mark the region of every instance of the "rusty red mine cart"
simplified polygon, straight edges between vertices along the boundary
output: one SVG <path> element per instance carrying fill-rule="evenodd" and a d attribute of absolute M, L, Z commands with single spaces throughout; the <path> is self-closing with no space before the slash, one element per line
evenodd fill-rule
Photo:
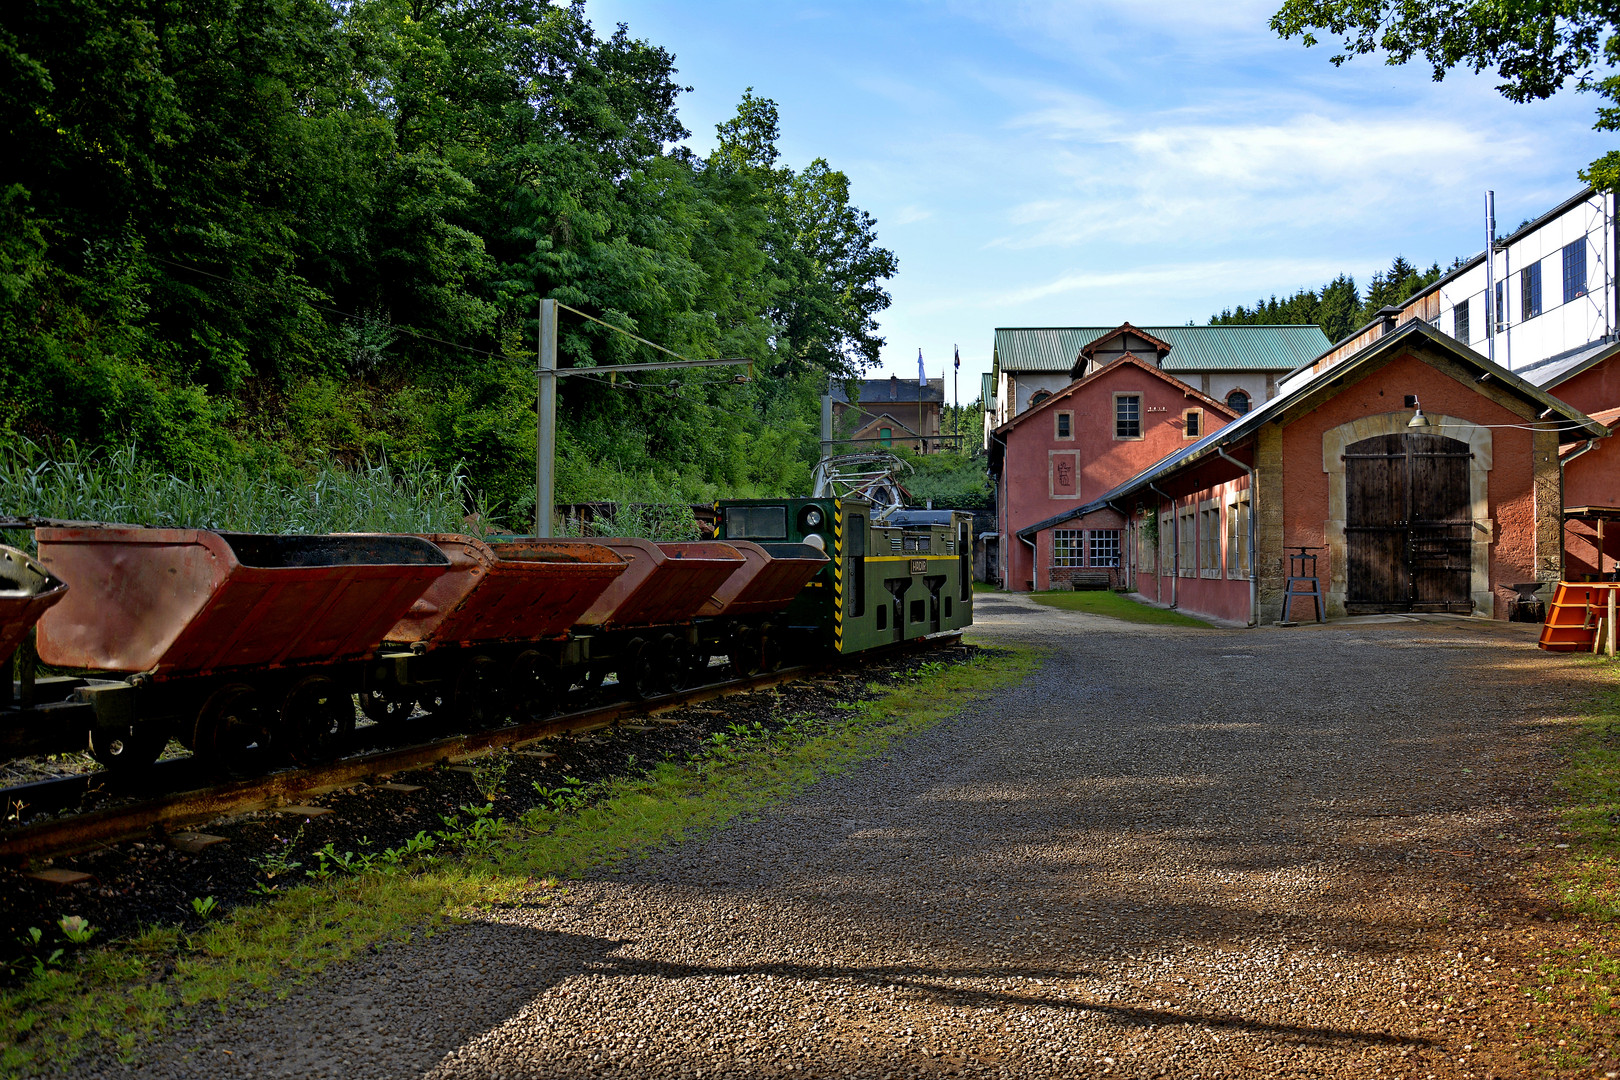
<path fill-rule="evenodd" d="M 14 740 L 21 736 L 21 709 L 33 707 L 37 693 L 43 692 L 48 696 L 60 696 L 60 680 L 47 679 L 41 688 L 35 677 L 35 661 L 30 633 L 46 611 L 61 600 L 68 590 L 66 584 L 25 553 L 15 548 L 0 546 L 0 733 Z M 13 682 L 14 670 L 18 681 Z"/>
<path fill-rule="evenodd" d="M 785 646 L 795 631 L 784 619 L 791 602 L 829 563 L 823 551 L 808 544 L 764 543 L 734 540 L 728 541 L 747 561 L 719 587 L 700 611 L 699 657 L 704 666 L 712 655 L 727 655 L 736 674 L 744 676 L 781 667 Z"/>
<path fill-rule="evenodd" d="M 734 574 L 744 570 L 748 559 L 730 543 L 660 543 L 634 538 L 605 538 L 597 541 L 626 559 L 628 567 L 577 620 L 574 637 L 581 642 L 581 654 L 563 676 L 593 691 L 611 671 L 623 689 L 641 699 L 688 687 L 706 665 L 706 654 L 699 663 L 700 630 L 696 622 L 715 594 Z"/>
<path fill-rule="evenodd" d="M 125 679 L 88 678 L 72 690 L 75 701 L 92 706 L 89 732 L 68 732 L 110 768 L 138 768 L 152 762 L 172 735 L 211 765 L 232 770 L 260 767 L 284 753 L 301 762 L 325 760 L 341 750 L 356 723 L 351 694 L 361 689 L 365 664 L 389 630 L 450 564 L 435 545 L 411 536 L 264 535 L 164 529 L 47 528 L 36 531 L 40 563 L 72 588 L 39 622 L 38 649 L 42 663 Z"/>
<path fill-rule="evenodd" d="M 433 715 L 449 712 L 468 723 L 487 724 L 511 717 L 523 722 L 554 714 L 561 696 L 560 670 L 581 663 L 581 643 L 566 640 L 574 623 L 628 567 L 627 560 L 600 543 L 576 540 L 526 540 L 491 544 L 467 535 L 437 534 L 424 536 L 448 556 L 450 567 L 385 634 L 390 646 L 368 664 L 361 703 L 368 716 L 382 723 L 407 719 L 417 704 Z"/>

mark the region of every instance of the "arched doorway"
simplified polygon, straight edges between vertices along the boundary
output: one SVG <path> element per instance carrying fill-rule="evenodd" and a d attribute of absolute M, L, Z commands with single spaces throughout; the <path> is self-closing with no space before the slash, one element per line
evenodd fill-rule
<path fill-rule="evenodd" d="M 1471 449 L 1467 442 L 1440 435 L 1402 432 L 1373 436 L 1346 446 L 1343 456 L 1345 483 L 1346 612 L 1353 614 L 1400 611 L 1472 613 L 1474 605 L 1471 588 L 1473 545 L 1470 483 Z"/>

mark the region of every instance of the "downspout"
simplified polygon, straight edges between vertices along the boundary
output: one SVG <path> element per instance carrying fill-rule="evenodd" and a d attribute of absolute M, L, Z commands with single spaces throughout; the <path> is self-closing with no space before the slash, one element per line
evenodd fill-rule
<path fill-rule="evenodd" d="M 988 435 L 989 440 L 999 441 L 1003 448 L 1002 469 L 997 475 L 996 488 L 998 511 L 998 562 L 1000 566 L 1000 584 L 1003 591 L 1012 591 L 1010 584 L 1010 555 L 1009 514 L 1006 495 L 1007 467 L 1007 445 L 1004 438 L 999 438 L 993 430 Z"/>
<path fill-rule="evenodd" d="M 1247 542 L 1249 569 L 1250 628 L 1258 625 L 1258 601 L 1255 522 L 1256 518 L 1256 495 L 1255 470 L 1227 454 L 1218 444 L 1215 448 L 1220 457 L 1244 470 L 1249 480 L 1250 511 L 1247 517 Z"/>
<path fill-rule="evenodd" d="M 1123 522 L 1121 533 L 1120 567 L 1121 571 L 1121 579 L 1129 590 L 1134 591 L 1134 583 L 1132 573 L 1131 554 L 1134 549 L 1134 545 L 1132 541 L 1132 518 L 1126 514 L 1116 505 L 1111 501 L 1104 504 L 1121 514 Z"/>
<path fill-rule="evenodd" d="M 1154 484 L 1150 483 L 1146 486 L 1170 502 L 1172 513 L 1172 520 L 1173 538 L 1172 542 L 1173 552 L 1171 609 L 1177 608 L 1179 601 L 1179 559 L 1180 555 L 1179 532 L 1179 508 L 1174 498 L 1165 493 Z"/>
<path fill-rule="evenodd" d="M 1030 545 L 1031 551 L 1031 561 L 1032 565 L 1031 574 L 1031 591 L 1035 591 L 1034 587 L 1038 582 L 1038 575 L 1037 548 L 1036 541 L 1025 537 L 1020 534 L 1019 539 Z"/>

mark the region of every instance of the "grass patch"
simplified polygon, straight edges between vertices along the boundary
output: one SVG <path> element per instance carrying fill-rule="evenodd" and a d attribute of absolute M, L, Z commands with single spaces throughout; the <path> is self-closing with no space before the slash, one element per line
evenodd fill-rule
<path fill-rule="evenodd" d="M 1565 800 L 1560 812 L 1569 849 L 1544 868 L 1549 899 L 1565 913 L 1584 922 L 1579 939 L 1567 946 L 1549 950 L 1535 959 L 1534 982 L 1521 988 L 1527 1000 L 1539 1007 L 1536 1020 L 1525 1032 L 1525 1055 L 1556 1068 L 1578 1068 L 1609 1057 L 1620 1034 L 1620 899 L 1620 690 L 1611 689 L 1597 696 L 1578 727 L 1557 785 Z M 1595 659 L 1586 662 L 1613 670 L 1611 662 Z"/>
<path fill-rule="evenodd" d="M 1084 591 L 1056 591 L 1030 593 L 1031 598 L 1038 603 L 1061 610 L 1083 612 L 1138 623 L 1211 628 L 1209 623 L 1174 611 L 1150 606 L 1109 590 L 1088 590 Z"/>
<path fill-rule="evenodd" d="M 584 805 L 563 798 L 510 822 L 493 816 L 486 806 L 468 806 L 424 847 L 394 864 L 368 859 L 359 873 L 340 872 L 278 893 L 261 906 L 239 908 L 190 935 L 171 927 L 152 929 L 132 940 L 85 950 L 0 995 L 0 1070 L 9 1075 L 51 1072 L 89 1051 L 107 1048 L 127 1060 L 190 1011 L 278 1001 L 306 979 L 373 946 L 431 936 L 445 925 L 507 903 L 541 903 L 558 882 L 715 830 L 886 751 L 897 742 L 952 718 L 977 699 L 1022 680 L 1039 665 L 1039 651 L 1011 645 L 960 663 L 929 662 L 829 721 L 792 719 L 775 731 L 720 733 L 685 762 L 665 761 L 644 774 L 617 777 L 599 785 Z"/>

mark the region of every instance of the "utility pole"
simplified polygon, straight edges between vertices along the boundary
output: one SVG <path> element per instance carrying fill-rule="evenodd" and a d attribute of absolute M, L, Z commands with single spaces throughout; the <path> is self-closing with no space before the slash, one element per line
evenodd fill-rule
<path fill-rule="evenodd" d="M 553 535 L 554 496 L 554 471 L 556 384 L 557 300 L 543 298 L 540 302 L 539 335 L 537 462 L 537 491 L 536 536 L 547 539 Z"/>
<path fill-rule="evenodd" d="M 553 536 L 556 420 L 556 383 L 559 378 L 580 374 L 593 375 L 700 367 L 752 365 L 752 359 L 742 358 L 693 360 L 553 299 L 541 299 L 540 304 L 538 340 L 539 360 L 537 374 L 536 533 L 541 539 Z M 582 368 L 557 369 L 556 358 L 559 309 L 564 309 L 675 358 L 676 360 Z M 749 377 L 738 375 L 734 381 L 747 382 Z"/>

